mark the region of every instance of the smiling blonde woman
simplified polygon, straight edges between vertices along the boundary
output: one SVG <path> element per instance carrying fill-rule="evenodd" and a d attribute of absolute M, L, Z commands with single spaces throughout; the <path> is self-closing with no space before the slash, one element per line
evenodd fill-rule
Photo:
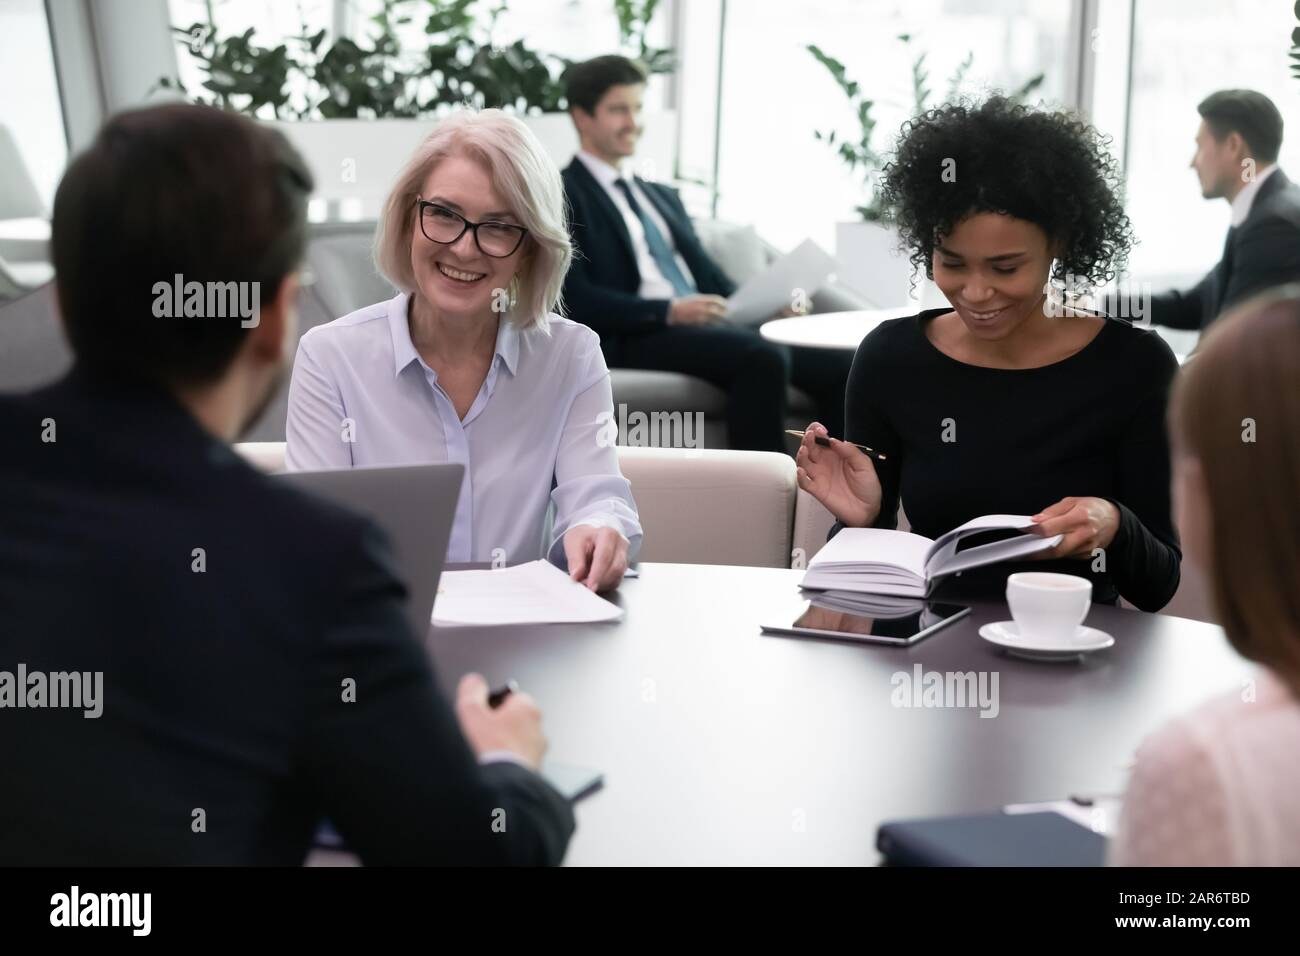
<path fill-rule="evenodd" d="M 544 556 L 596 591 L 617 586 L 643 535 L 630 489 L 601 426 L 614 415 L 610 379 L 595 332 L 556 314 L 571 253 L 558 170 L 523 122 L 498 110 L 456 113 L 441 122 L 408 163 L 385 203 L 376 238 L 375 263 L 401 294 L 311 330 L 302 338 L 295 361 L 289 399 L 286 463 L 290 470 L 448 462 L 462 463 L 465 469 L 447 560 L 524 562 Z M 554 531 L 546 535 L 547 510 L 554 503 Z"/>

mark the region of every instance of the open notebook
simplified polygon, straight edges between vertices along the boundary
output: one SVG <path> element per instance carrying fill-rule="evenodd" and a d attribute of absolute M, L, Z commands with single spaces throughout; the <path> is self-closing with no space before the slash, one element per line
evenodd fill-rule
<path fill-rule="evenodd" d="M 959 542 L 970 535 L 993 531 L 1024 531 L 1035 526 L 1028 515 L 989 515 L 973 519 L 934 540 L 913 533 L 871 528 L 845 528 L 829 541 L 809 563 L 800 587 L 813 590 L 838 590 L 910 597 L 925 597 L 940 578 L 973 568 L 1021 558 L 1053 547 L 1061 541 L 1062 534 L 1046 538 L 1027 533 L 958 551 Z"/>

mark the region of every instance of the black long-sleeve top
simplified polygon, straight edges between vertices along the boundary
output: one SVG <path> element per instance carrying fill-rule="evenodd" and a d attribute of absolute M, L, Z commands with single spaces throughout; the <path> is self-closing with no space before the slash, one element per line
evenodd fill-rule
<path fill-rule="evenodd" d="M 1004 595 L 1006 575 L 1019 570 L 1062 571 L 1092 578 L 1096 602 L 1115 603 L 1117 594 L 1141 610 L 1158 610 L 1171 599 L 1179 583 L 1181 552 L 1171 516 L 1169 450 L 1165 426 L 1167 394 L 1178 365 L 1170 349 L 1155 333 L 1109 319 L 1091 342 L 1067 359 L 1037 368 L 1012 370 L 980 367 L 958 361 L 937 349 L 926 336 L 926 323 L 950 309 L 940 308 L 885 322 L 864 339 L 857 351 L 846 391 L 846 438 L 888 456 L 876 465 L 884 497 L 875 527 L 895 529 L 900 498 L 913 531 L 933 539 L 974 517 L 989 514 L 1034 514 L 1070 495 L 1108 499 L 1119 508 L 1119 529 L 1104 554 L 1104 571 L 1096 558 L 1007 563 L 976 569 L 946 583 L 943 593 L 995 597 Z"/>

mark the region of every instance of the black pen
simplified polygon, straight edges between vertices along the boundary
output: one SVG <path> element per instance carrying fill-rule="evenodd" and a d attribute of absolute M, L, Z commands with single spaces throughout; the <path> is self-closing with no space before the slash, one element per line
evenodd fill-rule
<path fill-rule="evenodd" d="M 500 706 L 509 695 L 515 692 L 519 689 L 517 682 L 513 680 L 509 680 L 505 685 L 498 689 L 489 693 L 488 698 L 488 703 L 489 707 L 494 709 Z"/>
<path fill-rule="evenodd" d="M 850 442 L 846 442 L 866 454 L 874 460 L 885 461 L 887 456 L 874 450 L 868 446 Z M 814 435 L 814 440 L 817 445 L 824 447 L 831 447 L 830 440 L 826 437 L 818 435 Z M 802 431 L 786 429 L 785 434 L 802 439 L 806 433 Z"/>

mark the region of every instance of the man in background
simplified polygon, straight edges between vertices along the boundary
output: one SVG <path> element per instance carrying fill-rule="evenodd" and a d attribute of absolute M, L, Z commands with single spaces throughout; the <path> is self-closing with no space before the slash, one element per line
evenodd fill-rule
<path fill-rule="evenodd" d="M 569 109 L 580 139 L 580 151 L 563 172 L 576 256 L 566 279 L 564 294 L 570 316 L 598 332 L 608 366 L 680 372 L 707 380 L 727 392 L 728 441 L 732 448 L 783 451 L 787 388 L 792 383 L 815 399 L 818 417 L 836 437 L 843 434 L 844 388 L 853 356 L 836 350 L 792 349 L 764 340 L 755 329 L 723 324 L 728 297 L 736 286 L 704 250 L 676 189 L 635 176 L 626 168 L 641 135 L 641 112 L 647 76 L 642 66 L 621 56 L 603 56 L 572 66 L 566 78 Z"/>
<path fill-rule="evenodd" d="M 1209 96 L 1197 106 L 1202 119 L 1196 138 L 1196 151 L 1192 160 L 1205 199 L 1226 199 L 1231 205 L 1231 221 L 1220 262 L 1196 285 L 1186 292 L 1173 291 L 1152 297 L 1151 316 L 1154 324 L 1188 330 L 1203 330 L 1230 307 L 1270 287 L 1300 280 L 1300 190 L 1276 164 L 1282 142 L 1283 118 L 1274 104 L 1265 95 L 1249 90 L 1223 90 Z"/>

